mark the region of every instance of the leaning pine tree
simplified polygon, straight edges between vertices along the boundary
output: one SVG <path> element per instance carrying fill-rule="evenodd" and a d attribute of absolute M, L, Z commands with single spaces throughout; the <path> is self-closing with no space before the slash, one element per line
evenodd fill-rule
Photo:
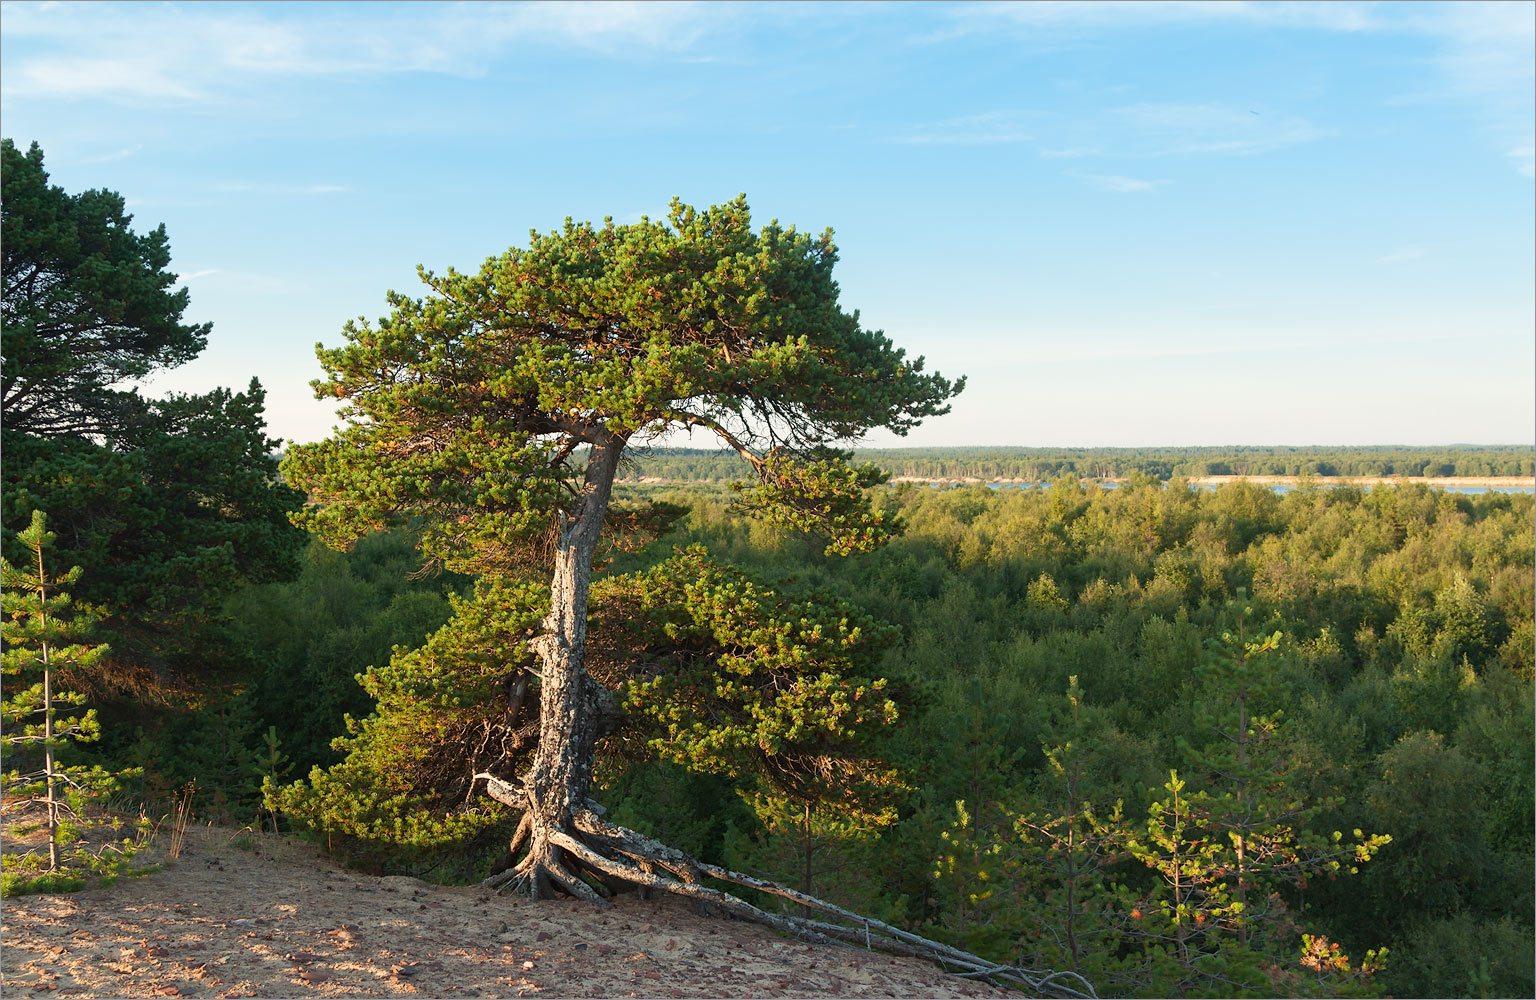
<path fill-rule="evenodd" d="M 389 318 L 347 324 L 345 346 L 318 352 L 330 380 L 316 384 L 317 396 L 342 400 L 346 425 L 330 440 L 293 449 L 283 469 L 311 497 L 303 522 L 339 545 L 406 515 L 420 524 L 427 558 L 481 578 L 477 596 L 459 612 L 480 636 L 504 635 L 500 657 L 476 645 L 470 687 L 501 700 L 448 735 L 444 718 L 425 711 L 422 692 L 445 668 L 439 657 L 467 641 L 443 634 L 374 677 L 381 715 L 354 725 L 351 764 L 383 777 L 390 768 L 361 763 L 357 741 L 382 746 L 381 716 L 392 706 L 414 703 L 413 726 L 463 749 L 485 793 L 522 814 L 506 870 L 493 878 L 541 898 L 557 890 L 592 901 L 625 884 L 707 899 L 729 911 L 808 936 L 838 937 L 946 959 L 975 972 L 1005 969 L 774 884 L 705 864 L 607 820 L 588 797 L 599 741 L 627 722 L 651 725 L 653 751 L 689 767 L 761 778 L 777 791 L 825 802 L 883 782 L 879 765 L 858 755 L 856 729 L 891 711 L 855 661 L 880 639 L 845 616 L 815 622 L 826 602 L 794 604 L 692 551 L 646 576 L 600 581 L 589 613 L 593 557 L 605 535 L 655 524 L 657 513 L 609 503 L 625 448 L 677 430 L 705 431 L 749 462 L 756 481 L 740 489 L 739 506 L 777 524 L 824 536 L 829 555 L 877 548 L 898 527 L 869 504 L 865 491 L 885 478 L 875 467 L 852 467 L 840 446 L 879 426 L 903 434 L 926 417 L 943 413 L 963 384 L 932 373 L 839 307 L 831 233 L 816 237 L 772 223 L 754 233 L 744 197 L 702 212 L 674 201 L 668 222 L 572 224 L 487 261 L 477 274 L 421 272 L 431 294 L 419 299 L 391 293 Z M 701 874 L 744 884 L 857 923 L 856 927 L 770 914 L 700 883 Z M 335 790 L 317 770 L 314 796 L 277 796 L 288 804 L 335 812 Z M 436 801 L 443 791 L 418 787 L 376 797 L 372 809 Z M 552 577 L 546 596 L 515 585 L 532 562 Z M 527 759 L 517 718 L 537 705 L 537 741 Z M 588 641 L 589 616 L 611 634 Z"/>

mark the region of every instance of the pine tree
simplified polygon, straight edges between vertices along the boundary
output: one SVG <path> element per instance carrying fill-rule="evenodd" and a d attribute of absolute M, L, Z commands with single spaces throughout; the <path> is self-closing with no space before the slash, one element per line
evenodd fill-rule
<path fill-rule="evenodd" d="M 1105 986 L 1125 920 L 1116 909 L 1107 869 L 1124 858 L 1122 807 L 1118 800 L 1101 813 L 1097 802 L 1104 795 L 1095 760 L 1100 741 L 1084 715 L 1083 695 L 1076 676 L 1070 676 L 1065 708 L 1057 712 L 1050 731 L 1051 744 L 1044 747 L 1048 765 L 1035 800 L 1040 807 L 1017 818 L 1016 827 L 1028 866 L 1040 888 L 1022 907 L 1026 914 L 1020 947 L 1027 951 L 1027 964 L 1072 969 Z"/>
<path fill-rule="evenodd" d="M 1298 978 L 1291 958 L 1298 931 L 1285 896 L 1313 879 L 1354 873 L 1392 839 L 1387 835 L 1322 836 L 1308 826 L 1332 801 L 1304 801 L 1295 790 L 1301 785 L 1282 712 L 1264 709 L 1278 701 L 1282 686 L 1276 671 L 1281 635 L 1278 631 L 1250 641 L 1244 631 L 1245 608 L 1237 614 L 1235 628 L 1211 644 L 1211 654 L 1199 670 L 1205 697 L 1200 715 L 1207 738 L 1191 740 L 1186 749 L 1206 777 L 1205 787 L 1195 787 L 1173 770 L 1141 830 L 1126 829 L 1126 851 L 1155 874 L 1154 890 L 1140 897 L 1126 896 L 1147 961 L 1160 988 L 1177 995 L 1232 995 L 1233 991 L 1318 989 L 1327 994 L 1352 988 L 1355 980 L 1378 968 L 1384 953 L 1372 952 L 1354 968 L 1320 937 L 1303 940 L 1302 963 L 1319 974 L 1314 984 Z M 1334 956 L 1319 967 L 1320 952 Z"/>
<path fill-rule="evenodd" d="M 838 256 L 829 231 L 817 238 L 771 223 L 755 233 L 744 197 L 701 212 L 675 201 L 668 222 L 566 226 L 486 262 L 477 274 L 421 274 L 432 294 L 422 300 L 391 293 L 392 314 L 377 325 L 348 324 L 346 346 L 319 352 L 330 379 L 315 388 L 320 396 L 344 401 L 348 425 L 334 439 L 293 449 L 283 468 L 313 498 L 304 521 L 340 546 L 404 513 L 423 518 L 422 549 L 452 569 L 503 579 L 550 573 L 548 611 L 526 647 L 536 654 L 540 731 L 534 759 L 516 780 L 496 779 L 529 820 L 527 887 L 537 897 L 559 890 L 592 900 L 597 895 L 572 868 L 620 864 L 590 854 L 607 848 L 577 826 L 591 784 L 597 743 L 616 725 L 616 692 L 593 679 L 585 664 L 594 554 L 604 535 L 624 526 L 624 512 L 610 501 L 625 449 L 670 430 L 703 430 L 746 459 L 757 481 L 739 491 L 739 506 L 781 526 L 824 534 L 828 554 L 868 550 L 893 535 L 898 526 L 869 505 L 864 490 L 886 478 L 872 466 L 854 466 L 836 446 L 880 425 L 902 434 L 928 416 L 942 413 L 961 385 L 933 374 L 841 308 L 831 271 Z"/>
<path fill-rule="evenodd" d="M 36 510 L 45 510 L 58 537 L 55 560 L 86 570 L 74 596 L 101 612 L 100 631 L 114 649 L 90 676 L 78 673 L 76 686 L 98 699 L 180 671 L 206 674 L 229 661 L 220 622 L 223 603 L 240 584 L 291 577 L 306 538 L 287 518 L 303 498 L 277 476 L 277 441 L 265 435 L 265 392 L 253 378 L 248 389 L 146 399 L 133 384 L 194 359 L 206 344 L 211 325 L 183 323 L 190 295 L 170 269 L 171 252 L 164 226 L 136 234 L 121 194 L 102 188 L 71 194 L 50 183 L 38 145 L 24 152 L 4 138 L 0 252 L 0 444 L 6 463 L 0 498 L 2 553 L 18 566 L 32 559 L 14 540 Z"/>
<path fill-rule="evenodd" d="M 614 694 L 621 718 L 604 748 L 619 761 L 657 760 L 734 781 L 751 804 L 776 814 L 812 809 L 820 829 L 845 835 L 881 828 L 893 821 L 897 776 L 872 750 L 878 728 L 897 719 L 883 679 L 868 675 L 876 657 L 894 639 L 894 630 L 878 625 L 829 594 L 793 595 L 716 562 L 694 546 L 642 573 L 605 578 L 594 585 L 587 669 Z M 477 776 L 526 766 L 537 745 L 540 693 L 535 659 L 524 642 L 546 612 L 547 596 L 536 587 L 482 582 L 471 599 L 453 598 L 454 618 L 417 650 L 399 648 L 389 663 L 369 670 L 361 680 L 379 707 L 367 720 L 348 720 L 349 735 L 335 742 L 348 758 L 334 768 L 312 770 L 307 785 L 268 785 L 270 806 L 376 867 L 461 850 L 506 815 L 477 794 Z M 522 874 L 507 867 L 496 884 L 511 882 Z M 514 838 L 520 846 L 529 833 L 525 827 Z"/>
<path fill-rule="evenodd" d="M 122 195 L 102 188 L 72 195 L 49 183 L 41 148 L 35 143 L 23 154 L 9 138 L 0 141 L 3 176 L 0 221 L 3 238 L 2 296 L 3 406 L 7 431 L 56 439 L 117 434 L 137 398 L 117 387 L 161 367 L 173 367 L 191 360 L 205 345 L 212 324 L 183 324 L 190 293 L 169 270 L 170 250 L 164 225 L 142 236 L 132 231 Z"/>
<path fill-rule="evenodd" d="M 22 570 L 0 559 L 0 579 L 5 591 L 4 615 L 0 630 L 5 646 L 0 658 L 9 691 L 0 706 L 7 730 L 0 740 L 10 758 L 34 758 L 41 751 L 41 767 L 29 770 L 9 769 L 4 776 L 7 797 L 44 806 L 48 839 L 47 875 L 57 874 L 66 863 L 59 850 L 80 838 L 79 826 L 86 803 L 106 796 L 117 788 L 117 777 L 95 765 L 65 764 L 59 754 L 70 746 L 95 741 L 101 734 L 94 709 L 81 712 L 85 696 L 57 688 L 61 672 L 87 669 L 108 651 L 106 646 L 91 641 L 96 618 L 90 609 L 78 606 L 64 589 L 78 581 L 82 573 L 78 566 L 59 576 L 48 575 L 45 551 L 55 539 L 46 528 L 46 514 L 36 511 L 29 527 L 18 533 L 17 542 L 32 554 L 33 565 Z M 13 891 L 18 885 L 14 870 L 6 891 Z M 8 867 L 17 867 L 8 854 Z"/>

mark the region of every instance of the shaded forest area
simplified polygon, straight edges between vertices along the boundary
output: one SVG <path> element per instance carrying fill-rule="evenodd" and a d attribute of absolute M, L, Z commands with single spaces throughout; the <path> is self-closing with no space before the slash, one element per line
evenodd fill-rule
<path fill-rule="evenodd" d="M 1047 484 L 1063 477 L 1082 479 L 1121 479 L 1139 475 L 1161 480 L 1214 476 L 1529 477 L 1536 473 L 1536 457 L 1529 446 L 1457 446 L 1443 447 L 1267 447 L 1111 448 L 1071 449 L 978 447 L 855 449 L 855 461 L 873 463 L 891 476 L 924 479 L 995 479 Z M 726 483 L 741 478 L 749 469 L 734 453 L 703 449 L 656 448 L 637 456 L 629 474 L 632 479 L 650 478 L 666 482 Z"/>

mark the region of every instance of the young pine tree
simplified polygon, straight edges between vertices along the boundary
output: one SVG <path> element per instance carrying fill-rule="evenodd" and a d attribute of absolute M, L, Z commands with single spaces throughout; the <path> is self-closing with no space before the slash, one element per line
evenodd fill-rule
<path fill-rule="evenodd" d="M 7 694 L 0 707 L 7 730 L 0 739 L 10 765 L 22 761 L 3 775 L 7 798 L 44 806 L 48 843 L 48 864 L 39 875 L 56 877 L 67 864 L 59 849 L 80 838 L 77 821 L 86 802 L 116 790 L 116 777 L 94 765 L 65 765 L 59 755 L 69 745 L 97 740 L 99 729 L 94 710 L 80 711 L 86 698 L 80 694 L 56 689 L 59 671 L 88 668 L 107 652 L 107 646 L 89 642 L 96 619 L 91 610 L 77 605 L 65 590 L 82 575 L 78 566 L 57 577 L 48 575 L 45 552 L 55 538 L 46 528 L 46 515 L 39 510 L 16 540 L 32 554 L 32 564 L 23 570 L 0 558 L 0 578 L 5 595 L 0 666 L 6 678 Z M 8 867 L 35 870 L 39 866 L 7 857 Z M 17 873 L 6 880 L 7 893 L 28 879 Z M 62 885 L 69 881 L 51 877 L 50 884 Z"/>
<path fill-rule="evenodd" d="M 1048 735 L 1052 742 L 1044 747 L 1047 765 L 1034 800 L 1037 808 L 1020 816 L 1015 823 L 1026 865 L 1039 882 L 1037 891 L 1029 893 L 1021 909 L 1023 925 L 1019 946 L 1026 964 L 1074 970 L 1103 986 L 1113 981 L 1116 948 L 1126 917 L 1114 904 L 1114 890 L 1108 880 L 1108 868 L 1123 858 L 1121 802 L 1100 812 L 1096 804 L 1104 798 L 1102 731 L 1095 731 L 1084 714 L 1083 697 L 1076 675 L 1070 677 L 1064 710 L 1056 712 Z"/>
<path fill-rule="evenodd" d="M 1248 641 L 1239 614 L 1236 632 L 1223 634 L 1200 671 L 1207 698 L 1200 711 L 1205 732 L 1187 747 L 1207 786 L 1194 788 L 1174 770 L 1160 797 L 1151 803 L 1143 830 L 1127 830 L 1127 851 L 1156 874 L 1151 893 L 1127 899 L 1157 989 L 1165 995 L 1238 995 L 1251 991 L 1331 994 L 1353 990 L 1379 966 L 1384 953 L 1370 952 L 1356 968 L 1325 939 L 1301 935 L 1301 965 L 1315 975 L 1299 974 L 1293 965 L 1299 931 L 1285 898 L 1312 880 L 1352 873 L 1392 839 L 1388 835 L 1365 836 L 1357 829 L 1352 843 L 1337 832 L 1326 838 L 1307 827 L 1332 801 L 1306 801 L 1299 793 L 1295 749 L 1281 712 L 1264 710 L 1280 699 L 1281 683 L 1275 672 L 1280 633 Z"/>

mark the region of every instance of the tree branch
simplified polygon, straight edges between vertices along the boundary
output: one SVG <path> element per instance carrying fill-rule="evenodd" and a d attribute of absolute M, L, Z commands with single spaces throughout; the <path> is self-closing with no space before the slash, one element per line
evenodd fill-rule
<path fill-rule="evenodd" d="M 1075 972 L 1038 971 L 999 965 L 963 950 L 928 939 L 779 884 L 698 861 L 684 853 L 634 831 L 603 820 L 589 809 L 576 814 L 577 828 L 583 832 L 602 837 L 609 847 L 634 859 L 637 865 L 648 859 L 675 871 L 681 868 L 771 894 L 853 923 L 853 927 L 767 913 L 730 894 L 694 883 L 669 878 L 602 856 L 566 833 L 551 834 L 551 840 L 585 862 L 630 882 L 717 904 L 728 911 L 821 944 L 835 938 L 963 969 L 971 976 L 1005 981 L 1024 986 L 1037 994 L 1073 998 L 1096 998 L 1092 985 Z M 1072 979 L 1081 985 L 1081 990 L 1061 984 L 1062 979 Z"/>
<path fill-rule="evenodd" d="M 712 431 L 722 438 L 730 447 L 752 464 L 755 469 L 761 472 L 766 460 L 753 452 L 734 435 L 717 422 L 709 418 L 678 410 L 674 415 L 690 426 L 699 426 Z"/>

